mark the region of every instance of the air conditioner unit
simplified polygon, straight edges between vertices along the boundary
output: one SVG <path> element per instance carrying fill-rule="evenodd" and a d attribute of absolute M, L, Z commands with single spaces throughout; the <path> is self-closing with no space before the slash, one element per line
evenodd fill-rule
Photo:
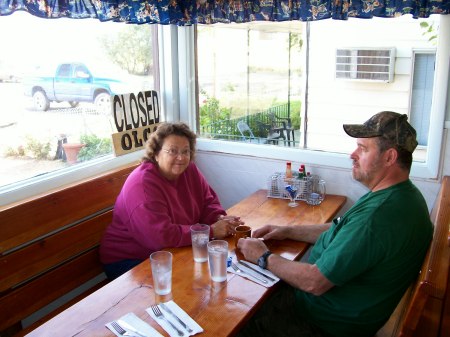
<path fill-rule="evenodd" d="M 395 53 L 395 48 L 345 48 L 336 50 L 336 71 L 335 75 L 337 79 L 365 81 L 392 82 L 394 77 Z"/>

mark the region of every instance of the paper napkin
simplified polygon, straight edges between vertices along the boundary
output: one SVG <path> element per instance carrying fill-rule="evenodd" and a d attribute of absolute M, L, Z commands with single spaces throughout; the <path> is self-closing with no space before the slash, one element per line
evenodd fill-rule
<path fill-rule="evenodd" d="M 198 324 L 183 310 L 172 300 L 164 303 L 173 313 L 191 329 L 194 331 L 188 332 L 186 328 L 183 327 L 173 315 L 164 310 L 160 305 L 158 306 L 160 310 L 164 315 L 167 320 L 168 320 L 184 333 L 185 336 L 195 335 L 204 331 L 202 327 Z M 150 307 L 146 309 L 146 310 L 149 315 L 172 337 L 179 337 L 177 332 L 167 321 L 163 319 L 157 318 Z"/>
<path fill-rule="evenodd" d="M 274 275 L 274 274 L 267 270 L 263 269 L 256 265 L 252 263 L 246 261 L 246 263 L 254 269 L 259 271 L 265 275 L 273 279 L 273 281 L 268 278 L 261 275 L 243 264 L 235 260 L 233 262 L 245 273 L 240 273 L 234 270 L 231 266 L 227 268 L 227 271 L 248 279 L 265 287 L 270 287 L 279 281 L 280 279 Z M 267 283 L 262 282 L 260 279 L 263 279 L 267 281 Z"/>
<path fill-rule="evenodd" d="M 133 313 L 129 313 L 125 315 L 119 318 L 119 319 L 123 320 L 144 334 L 149 337 L 163 337 L 160 333 L 148 324 Z M 111 325 L 112 322 L 106 323 L 106 327 L 113 332 L 116 336 L 121 337 L 118 333 Z"/>

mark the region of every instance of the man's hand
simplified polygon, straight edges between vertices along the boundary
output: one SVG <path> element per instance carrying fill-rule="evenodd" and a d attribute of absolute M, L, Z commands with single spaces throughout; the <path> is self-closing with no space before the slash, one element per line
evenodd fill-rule
<path fill-rule="evenodd" d="M 237 245 L 243 255 L 244 255 L 245 259 L 251 262 L 257 263 L 258 258 L 264 254 L 267 250 L 269 250 L 263 241 L 263 240 L 258 239 L 254 238 L 240 238 Z"/>
<path fill-rule="evenodd" d="M 323 275 L 315 264 L 304 263 L 288 260 L 276 254 L 271 254 L 269 258 L 268 270 L 281 279 L 294 287 L 310 293 L 316 296 L 319 296 L 333 287 L 333 283 L 330 281 Z M 258 258 L 264 254 L 268 249 L 263 240 L 255 238 L 247 238 L 238 240 L 238 246 L 247 261 L 257 263 Z"/>
<path fill-rule="evenodd" d="M 289 227 L 285 226 L 266 225 L 256 230 L 252 233 L 252 237 L 258 238 L 262 238 L 265 240 L 273 239 L 278 240 L 283 240 L 287 238 L 288 238 Z"/>

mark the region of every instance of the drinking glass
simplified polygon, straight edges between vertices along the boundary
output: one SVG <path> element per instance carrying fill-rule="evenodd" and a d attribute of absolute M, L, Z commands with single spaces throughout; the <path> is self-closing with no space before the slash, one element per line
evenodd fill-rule
<path fill-rule="evenodd" d="M 296 198 L 299 188 L 298 184 L 296 183 L 294 179 L 286 179 L 285 182 L 285 189 L 288 193 L 288 194 L 290 201 L 288 204 L 289 207 L 297 207 L 298 205 L 297 201 L 296 203 Z"/>
<path fill-rule="evenodd" d="M 251 232 L 252 230 L 250 226 L 244 225 L 240 225 L 236 227 L 235 228 L 235 235 L 234 233 L 235 239 L 235 245 L 237 248 L 237 244 L 240 238 L 244 238 L 251 237 Z"/>
<path fill-rule="evenodd" d="M 209 264 L 211 279 L 216 282 L 221 282 L 226 281 L 227 277 L 227 269 L 228 247 L 228 242 L 223 240 L 214 240 L 207 243 L 208 250 L 208 254 Z"/>
<path fill-rule="evenodd" d="M 167 251 L 158 251 L 151 254 L 150 257 L 151 266 L 153 278 L 154 287 L 156 294 L 161 295 L 166 295 L 171 292 L 172 280 L 172 254 Z"/>
<path fill-rule="evenodd" d="M 193 256 L 195 262 L 205 262 L 208 260 L 208 256 L 207 243 L 209 242 L 210 228 L 207 224 L 195 224 L 190 227 L 191 231 L 192 246 Z"/>
<path fill-rule="evenodd" d="M 252 230 L 250 226 L 242 225 L 235 227 L 235 235 L 234 233 L 235 239 L 235 252 L 237 260 L 245 259 L 242 253 L 238 247 L 238 243 L 239 239 L 244 238 L 251 237 L 251 232 Z"/>
<path fill-rule="evenodd" d="M 310 180 L 309 185 L 307 190 L 306 199 L 306 203 L 313 206 L 320 205 L 324 199 L 326 194 L 326 185 L 324 180 L 317 178 L 319 177 L 314 177 Z"/>

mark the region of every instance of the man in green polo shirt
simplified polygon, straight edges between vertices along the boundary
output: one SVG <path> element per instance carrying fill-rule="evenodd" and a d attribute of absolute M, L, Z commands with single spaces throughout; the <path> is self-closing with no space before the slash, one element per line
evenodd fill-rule
<path fill-rule="evenodd" d="M 346 134 L 357 139 L 357 147 L 350 157 L 353 161 L 352 177 L 371 190 L 362 197 L 341 217 L 335 219 L 329 224 L 306 226 L 278 226 L 268 225 L 255 231 L 252 239 L 239 239 L 238 246 L 247 260 L 257 263 L 282 279 L 286 284 L 269 299 L 240 332 L 238 336 L 300 336 L 373 337 L 388 319 L 407 288 L 417 276 L 432 237 L 433 229 L 425 200 L 420 192 L 408 178 L 412 162 L 412 154 L 417 145 L 415 129 L 407 122 L 407 116 L 385 110 L 375 115 L 361 125 L 343 125 Z M 291 239 L 314 243 L 308 263 L 290 261 L 270 252 L 264 242 L 255 238 L 274 239 Z"/>

